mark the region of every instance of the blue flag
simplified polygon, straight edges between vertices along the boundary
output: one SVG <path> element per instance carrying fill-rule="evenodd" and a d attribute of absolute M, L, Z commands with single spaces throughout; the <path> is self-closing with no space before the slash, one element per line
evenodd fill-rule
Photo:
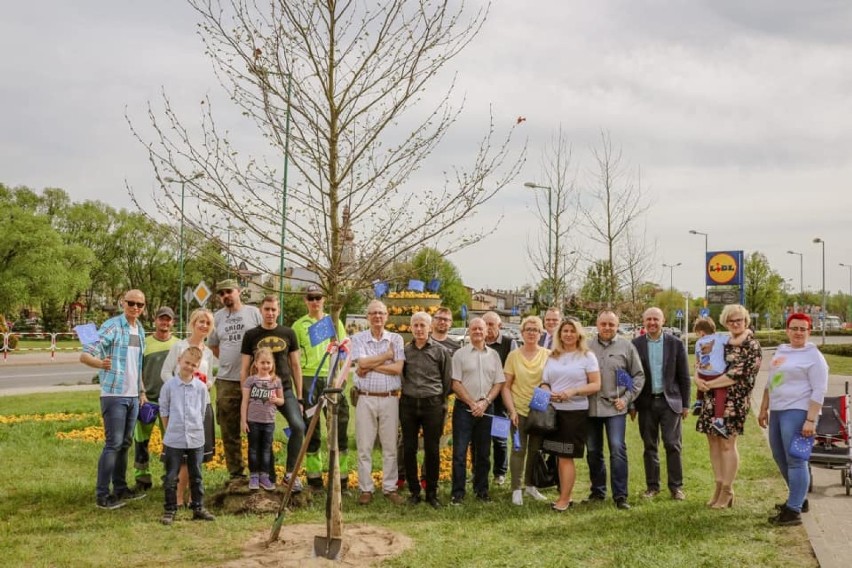
<path fill-rule="evenodd" d="M 634 384 L 633 377 L 623 369 L 619 369 L 616 371 L 617 387 L 624 387 L 628 391 L 632 391 L 634 388 Z"/>
<path fill-rule="evenodd" d="M 411 279 L 409 281 L 407 289 L 420 292 L 424 292 L 424 282 L 420 280 Z"/>
<path fill-rule="evenodd" d="M 550 403 L 551 395 L 551 390 L 536 387 L 533 392 L 533 396 L 529 404 L 529 408 L 538 411 L 545 411 Z"/>
<path fill-rule="evenodd" d="M 492 421 L 491 436 L 496 438 L 507 439 L 509 435 L 511 423 L 509 419 L 497 416 L 492 416 Z"/>
<path fill-rule="evenodd" d="M 374 293 L 376 298 L 380 298 L 387 294 L 389 290 L 389 286 L 386 282 L 380 281 L 374 281 Z"/>
<path fill-rule="evenodd" d="M 427 284 L 426 289 L 429 291 L 434 293 L 438 292 L 439 288 L 440 288 L 441 280 L 439 279 L 433 279 Z"/>
<path fill-rule="evenodd" d="M 336 336 L 335 326 L 330 315 L 328 315 L 323 318 L 309 327 L 308 332 L 309 338 L 312 346 L 316 346 L 323 342 Z"/>

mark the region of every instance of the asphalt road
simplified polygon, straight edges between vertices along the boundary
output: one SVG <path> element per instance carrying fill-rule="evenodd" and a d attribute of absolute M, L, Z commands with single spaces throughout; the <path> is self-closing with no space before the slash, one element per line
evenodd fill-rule
<path fill-rule="evenodd" d="M 85 366 L 78 362 L 61 362 L 25 365 L 4 364 L 0 361 L 0 390 L 26 388 L 75 385 L 82 384 L 92 384 L 92 379 L 96 371 Z"/>

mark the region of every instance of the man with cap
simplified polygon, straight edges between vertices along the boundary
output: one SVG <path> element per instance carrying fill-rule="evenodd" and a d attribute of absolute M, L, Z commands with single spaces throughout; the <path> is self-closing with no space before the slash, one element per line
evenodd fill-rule
<path fill-rule="evenodd" d="M 259 310 L 253 306 L 243 305 L 238 282 L 233 279 L 226 279 L 217 283 L 216 290 L 223 307 L 214 314 L 214 331 L 208 339 L 208 345 L 219 360 L 219 368 L 216 385 L 217 395 L 216 399 L 217 419 L 223 444 L 226 463 L 231 479 L 245 479 L 244 467 L 241 451 L 241 441 L 240 418 L 242 395 L 240 380 L 242 339 L 246 331 L 262 324 L 262 319 Z"/>
<path fill-rule="evenodd" d="M 169 307 L 165 306 L 159 308 L 155 313 L 155 331 L 146 340 L 142 366 L 142 376 L 148 402 L 158 404 L 160 391 L 163 384 L 161 373 L 162 367 L 172 347 L 179 339 L 171 334 L 175 316 L 174 311 Z M 145 424 L 140 419 L 136 423 L 133 436 L 135 457 L 134 466 L 134 474 L 137 491 L 146 491 L 152 487 L 152 479 L 149 467 L 150 458 L 148 449 L 151 434 L 155 422 L 159 422 L 161 434 L 163 431 L 159 416 L 156 421 Z"/>
<path fill-rule="evenodd" d="M 311 344 L 308 329 L 326 316 L 324 309 L 324 294 L 319 286 L 312 284 L 305 291 L 304 300 L 308 313 L 292 323 L 300 348 L 300 361 L 303 379 L 304 407 L 306 411 L 315 406 L 327 385 L 331 357 L 323 358 L 331 340 L 326 340 L 316 345 Z M 348 428 L 350 408 L 345 396 L 338 397 L 338 443 L 341 485 L 342 489 L 346 490 L 348 483 Z M 305 460 L 305 466 L 309 488 L 317 491 L 323 488 L 322 474 L 323 465 L 320 450 L 322 436 L 319 422 L 309 442 Z M 336 334 L 338 342 L 347 336 L 342 322 L 338 319 L 336 323 Z"/>

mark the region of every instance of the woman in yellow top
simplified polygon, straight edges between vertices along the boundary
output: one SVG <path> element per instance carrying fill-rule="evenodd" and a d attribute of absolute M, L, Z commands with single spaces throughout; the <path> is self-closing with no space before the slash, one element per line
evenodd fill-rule
<path fill-rule="evenodd" d="M 533 460 L 527 459 L 528 455 L 535 455 L 542 445 L 542 439 L 540 435 L 528 433 L 525 426 L 534 389 L 542 383 L 542 373 L 550 351 L 538 345 L 538 341 L 543 328 L 541 319 L 536 316 L 529 316 L 522 321 L 521 328 L 524 345 L 510 353 L 503 368 L 506 380 L 502 390 L 502 396 L 514 430 L 519 431 L 520 447 L 513 447 L 510 459 L 510 468 L 512 488 L 512 501 L 514 505 L 522 506 L 524 493 L 536 500 L 542 501 L 547 500 L 532 483 Z M 525 490 L 521 489 L 521 475 L 522 471 Z"/>

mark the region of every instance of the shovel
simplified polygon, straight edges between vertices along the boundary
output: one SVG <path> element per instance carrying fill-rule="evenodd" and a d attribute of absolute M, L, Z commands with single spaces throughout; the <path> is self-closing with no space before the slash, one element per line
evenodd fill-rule
<path fill-rule="evenodd" d="M 314 550 L 315 556 L 335 560 L 339 559 L 342 547 L 342 520 L 340 499 L 341 495 L 337 433 L 338 427 L 338 398 L 343 389 L 337 388 L 328 388 L 324 393 L 330 406 L 328 435 L 329 457 L 329 469 L 328 473 L 329 485 L 326 502 L 326 536 L 315 536 L 314 543 Z"/>

